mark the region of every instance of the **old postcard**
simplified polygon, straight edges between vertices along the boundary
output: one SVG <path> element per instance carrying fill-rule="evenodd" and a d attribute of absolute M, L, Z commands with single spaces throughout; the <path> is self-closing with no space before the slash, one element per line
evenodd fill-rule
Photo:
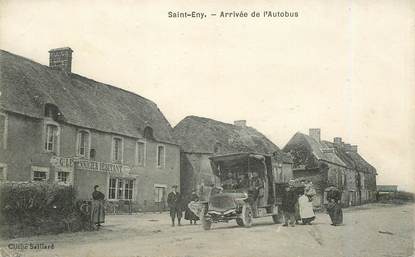
<path fill-rule="evenodd" d="M 415 3 L 409 0 L 269 1 L 162 1 L 0 0 L 0 256 L 29 257 L 227 257 L 414 256 L 415 129 Z"/>

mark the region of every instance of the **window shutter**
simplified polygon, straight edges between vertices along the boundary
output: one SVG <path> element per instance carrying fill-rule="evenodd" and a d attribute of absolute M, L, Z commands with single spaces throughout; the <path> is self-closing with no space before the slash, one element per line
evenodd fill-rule
<path fill-rule="evenodd" d="M 80 152 L 81 146 L 81 132 L 78 132 L 77 137 L 77 142 L 76 140 L 77 144 L 77 151 L 76 149 L 77 153 L 77 156 L 80 156 L 81 154 L 81 150 Z"/>
<path fill-rule="evenodd" d="M 118 157 L 117 154 L 117 139 L 115 138 L 113 138 L 112 147 L 113 157 L 113 161 L 116 161 Z"/>
<path fill-rule="evenodd" d="M 45 129 L 44 144 L 44 148 L 47 152 L 48 148 L 49 134 L 49 126 L 47 125 Z"/>
<path fill-rule="evenodd" d="M 58 152 L 58 130 L 56 126 L 51 127 L 53 128 L 53 143 L 52 150 L 55 154 L 56 153 Z"/>
<path fill-rule="evenodd" d="M 90 145 L 89 146 L 90 140 L 90 133 L 85 132 L 86 137 L 85 140 L 85 150 L 84 148 L 85 154 L 85 158 L 88 158 L 89 160 Z"/>

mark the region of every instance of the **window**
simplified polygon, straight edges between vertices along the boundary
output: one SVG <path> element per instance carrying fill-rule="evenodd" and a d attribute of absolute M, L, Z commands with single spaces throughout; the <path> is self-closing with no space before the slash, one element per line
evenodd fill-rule
<path fill-rule="evenodd" d="M 89 158 L 90 139 L 90 134 L 89 132 L 85 130 L 82 130 L 78 132 L 77 142 L 78 148 L 77 146 L 78 150 L 77 154 L 82 157 Z"/>
<path fill-rule="evenodd" d="M 53 104 L 47 103 L 46 105 L 45 103 L 44 112 L 45 117 L 50 118 L 54 120 L 56 120 L 59 115 L 62 115 L 59 112 L 58 107 Z"/>
<path fill-rule="evenodd" d="M 143 134 L 144 138 L 149 139 L 150 139 L 154 140 L 153 131 L 154 130 L 150 127 L 149 126 L 145 127 Z"/>
<path fill-rule="evenodd" d="M 49 178 L 49 168 L 45 167 L 42 167 L 32 166 L 32 181 L 47 181 Z"/>
<path fill-rule="evenodd" d="M 53 124 L 47 124 L 45 128 L 45 143 L 44 147 L 45 151 L 50 152 L 54 152 L 52 153 L 58 154 L 58 150 L 59 136 L 58 130 L 59 130 L 58 126 Z"/>
<path fill-rule="evenodd" d="M 114 178 L 110 178 L 109 183 L 109 199 L 116 199 L 115 195 L 116 189 L 116 185 L 117 181 L 116 180 L 118 179 Z"/>
<path fill-rule="evenodd" d="M 115 178 L 110 178 L 109 183 L 109 192 L 108 197 L 109 199 L 118 200 L 133 200 L 134 181 L 133 179 Z"/>
<path fill-rule="evenodd" d="M 117 188 L 117 199 L 123 199 L 123 194 L 124 184 L 124 180 L 120 179 L 118 179 Z"/>
<path fill-rule="evenodd" d="M 159 145 L 157 148 L 157 166 L 161 168 L 164 167 L 165 157 L 165 147 L 163 145 Z"/>
<path fill-rule="evenodd" d="M 165 200 L 165 196 L 166 186 L 164 185 L 154 185 L 155 193 L 155 203 L 160 203 L 165 201 L 164 198 Z"/>
<path fill-rule="evenodd" d="M 4 149 L 6 149 L 7 145 L 7 118 L 6 114 L 2 113 L 0 113 L 0 147 Z"/>
<path fill-rule="evenodd" d="M 122 162 L 122 158 L 123 146 L 122 138 L 115 137 L 113 138 L 112 151 L 112 158 L 113 162 L 120 163 Z"/>
<path fill-rule="evenodd" d="M 126 180 L 125 185 L 124 195 L 124 199 L 132 199 L 133 191 L 133 180 Z"/>
<path fill-rule="evenodd" d="M 7 179 L 7 165 L 2 163 L 0 163 L 0 181 L 8 180 Z"/>
<path fill-rule="evenodd" d="M 220 144 L 222 143 L 217 142 L 216 144 L 215 142 L 214 149 L 214 153 L 216 154 L 221 152 L 222 145 Z"/>
<path fill-rule="evenodd" d="M 57 181 L 60 182 L 64 183 L 68 183 L 69 176 L 69 172 L 59 171 L 58 172 L 57 177 Z"/>
<path fill-rule="evenodd" d="M 360 176 L 361 180 L 361 187 L 362 189 L 365 188 L 365 178 L 363 173 L 362 172 Z"/>
<path fill-rule="evenodd" d="M 145 142 L 142 142 L 140 141 L 136 143 L 136 165 L 140 165 L 144 166 L 145 160 Z"/>
<path fill-rule="evenodd" d="M 47 177 L 46 172 L 38 171 L 32 171 L 34 172 L 33 175 L 33 181 L 46 181 Z"/>

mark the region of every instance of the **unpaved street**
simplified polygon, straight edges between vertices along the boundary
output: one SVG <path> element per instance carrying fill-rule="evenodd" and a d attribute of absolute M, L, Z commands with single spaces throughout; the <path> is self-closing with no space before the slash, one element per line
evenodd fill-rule
<path fill-rule="evenodd" d="M 100 256 L 227 256 L 348 256 L 413 256 L 414 214 L 414 205 L 393 205 L 372 204 L 354 208 L 344 209 L 344 216 L 345 226 L 331 227 L 328 215 L 319 212 L 313 226 L 284 227 L 273 224 L 271 218 L 257 219 L 254 226 L 248 229 L 239 227 L 234 222 L 227 224 L 214 224 L 212 231 L 204 231 L 200 225 L 185 225 L 181 227 L 170 227 L 168 213 L 109 216 L 104 228 L 99 231 L 54 235 L 4 241 L 0 244 L 2 254 L 7 257 L 6 252 L 12 256 Z M 25 243 L 53 243 L 56 248 L 52 250 L 35 250 L 13 251 L 7 249 L 10 243 L 14 244 Z"/>

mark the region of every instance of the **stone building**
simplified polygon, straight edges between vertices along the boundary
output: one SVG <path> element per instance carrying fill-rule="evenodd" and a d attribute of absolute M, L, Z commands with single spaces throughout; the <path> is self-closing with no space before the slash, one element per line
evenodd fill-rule
<path fill-rule="evenodd" d="M 284 152 L 290 153 L 293 158 L 293 174 L 294 178 L 311 180 L 316 187 L 317 195 L 314 201 L 314 206 L 321 206 L 326 202 L 324 190 L 331 185 L 338 187 L 342 192 L 342 204 L 345 206 L 355 205 L 374 200 L 375 194 L 376 186 L 376 170 L 368 163 L 360 155 L 357 151 L 357 146 L 344 143 L 340 137 L 336 137 L 333 142 L 321 140 L 321 133 L 320 129 L 310 129 L 308 135 L 298 132 L 292 137 L 283 149 Z"/>
<path fill-rule="evenodd" d="M 173 129 L 175 137 L 181 147 L 181 185 L 183 194 L 188 194 L 193 190 L 198 190 L 203 199 L 207 198 L 210 187 L 219 183 L 218 179 L 213 175 L 209 157 L 220 154 L 248 152 L 273 155 L 273 171 L 275 176 L 279 182 L 288 182 L 292 177 L 292 160 L 290 156 L 282 152 L 278 147 L 262 134 L 253 128 L 246 125 L 246 121 L 242 120 L 236 121 L 232 124 L 225 123 L 206 118 L 192 116 L 188 116 L 178 123 Z"/>
<path fill-rule="evenodd" d="M 350 156 L 353 161 L 355 165 L 356 177 L 356 183 L 358 195 L 358 202 L 359 204 L 376 201 L 377 186 L 376 179 L 377 173 L 376 169 L 361 156 L 358 151 L 358 146 L 354 145 L 346 144 L 341 141 L 341 147 L 347 152 L 348 156 Z"/>
<path fill-rule="evenodd" d="M 78 199 L 90 199 L 94 184 L 98 185 L 105 194 L 111 208 L 115 211 L 125 208 L 136 210 L 165 209 L 166 191 L 170 186 L 179 184 L 180 168 L 180 149 L 172 137 L 172 128 L 155 103 L 138 95 L 113 86 L 98 82 L 71 72 L 72 51 L 69 47 L 50 50 L 50 67 L 32 61 L 5 51 L 0 51 L 0 93 L 0 179 L 11 181 L 45 181 L 74 186 L 78 190 Z"/>

